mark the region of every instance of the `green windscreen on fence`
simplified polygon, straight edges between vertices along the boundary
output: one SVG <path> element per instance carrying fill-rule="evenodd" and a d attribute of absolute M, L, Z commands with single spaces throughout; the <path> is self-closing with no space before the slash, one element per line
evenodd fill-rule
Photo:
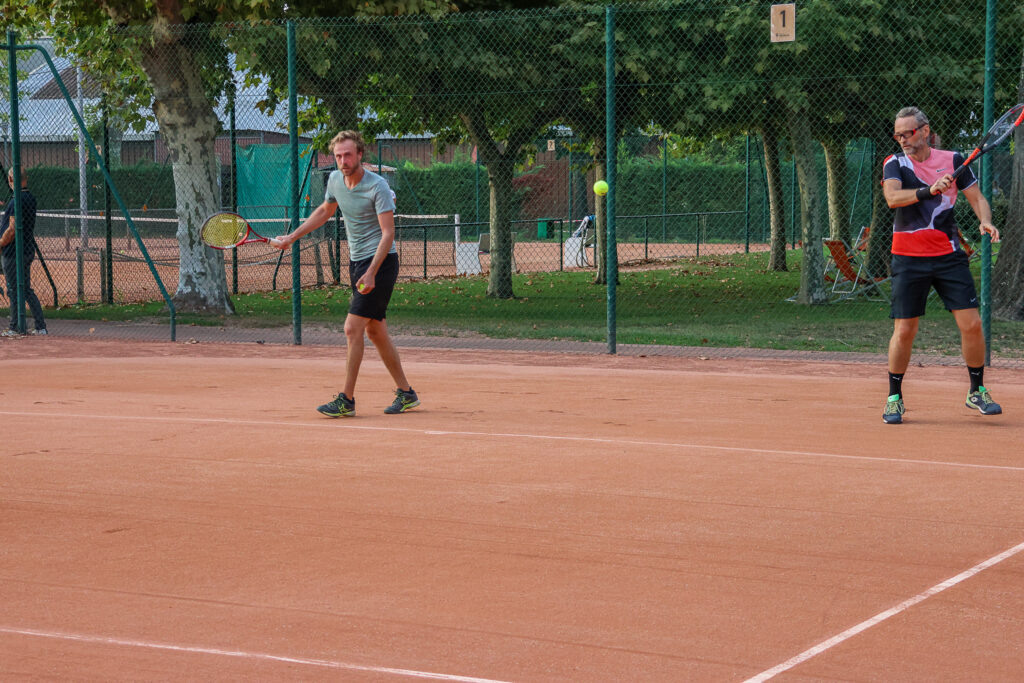
<path fill-rule="evenodd" d="M 290 150 L 288 144 L 251 144 L 237 150 L 238 212 L 248 220 L 285 218 L 291 201 L 288 180 L 290 158 Z M 323 188 L 320 174 L 307 172 L 310 161 L 310 155 L 315 153 L 309 145 L 299 147 L 300 209 L 304 213 L 308 212 L 308 207 L 319 205 L 323 199 Z"/>

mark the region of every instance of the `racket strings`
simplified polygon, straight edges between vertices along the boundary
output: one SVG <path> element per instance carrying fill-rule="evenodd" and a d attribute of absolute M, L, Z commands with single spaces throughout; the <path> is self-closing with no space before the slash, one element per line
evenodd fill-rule
<path fill-rule="evenodd" d="M 1002 142 L 1016 126 L 1020 123 L 1019 119 L 1024 108 L 1024 104 L 1019 104 L 1006 112 L 998 121 L 993 124 L 990 135 L 990 145 L 994 146 Z"/>
<path fill-rule="evenodd" d="M 239 243 L 244 239 L 247 233 L 247 226 L 244 220 L 238 216 L 230 214 L 221 214 L 211 218 L 203 227 L 201 238 L 204 242 L 212 246 L 223 247 L 229 247 Z"/>

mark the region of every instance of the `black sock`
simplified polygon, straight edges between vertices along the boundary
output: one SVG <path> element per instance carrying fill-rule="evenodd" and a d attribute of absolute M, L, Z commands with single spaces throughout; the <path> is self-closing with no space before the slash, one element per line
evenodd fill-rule
<path fill-rule="evenodd" d="M 970 378 L 971 386 L 970 391 L 973 392 L 977 391 L 983 384 L 984 366 L 976 367 L 972 367 L 968 366 L 968 370 Z"/>
<path fill-rule="evenodd" d="M 905 373 L 895 373 L 889 372 L 889 396 L 896 395 L 902 397 L 902 391 L 901 387 L 904 376 Z"/>

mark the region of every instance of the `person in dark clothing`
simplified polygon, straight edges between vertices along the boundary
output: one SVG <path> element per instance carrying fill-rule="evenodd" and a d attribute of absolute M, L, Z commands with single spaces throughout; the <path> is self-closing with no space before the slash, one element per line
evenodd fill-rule
<path fill-rule="evenodd" d="M 47 334 L 46 325 L 39 300 L 31 287 L 31 264 L 34 259 L 36 248 L 34 233 L 36 213 L 36 199 L 27 188 L 27 176 L 22 168 L 20 181 L 23 237 L 22 243 L 23 249 L 24 294 L 35 322 L 34 334 Z M 17 275 L 14 203 L 13 199 L 5 204 L 0 224 L 0 252 L 6 283 L 6 293 L 10 302 L 11 318 L 9 328 L 2 336 L 17 336 L 18 308 L 14 303 L 17 297 Z M 15 190 L 14 171 L 12 167 L 7 174 L 7 179 L 13 192 Z"/>

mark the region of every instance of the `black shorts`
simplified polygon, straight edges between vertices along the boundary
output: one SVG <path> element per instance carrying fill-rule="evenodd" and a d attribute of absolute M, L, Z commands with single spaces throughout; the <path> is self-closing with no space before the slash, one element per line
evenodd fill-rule
<path fill-rule="evenodd" d="M 969 269 L 967 255 L 961 250 L 948 255 L 933 257 L 893 256 L 891 265 L 892 279 L 892 318 L 916 318 L 924 315 L 930 290 L 933 286 L 949 311 L 976 308 L 979 304 L 974 279 Z"/>
<path fill-rule="evenodd" d="M 353 290 L 353 294 L 350 304 L 349 313 L 358 316 L 378 320 L 385 320 L 386 312 L 397 280 L 399 267 L 398 257 L 396 253 L 389 253 L 376 273 L 374 289 L 364 295 L 356 290 L 356 284 L 358 280 L 366 271 L 372 262 L 372 258 L 350 262 L 350 280 Z"/>

